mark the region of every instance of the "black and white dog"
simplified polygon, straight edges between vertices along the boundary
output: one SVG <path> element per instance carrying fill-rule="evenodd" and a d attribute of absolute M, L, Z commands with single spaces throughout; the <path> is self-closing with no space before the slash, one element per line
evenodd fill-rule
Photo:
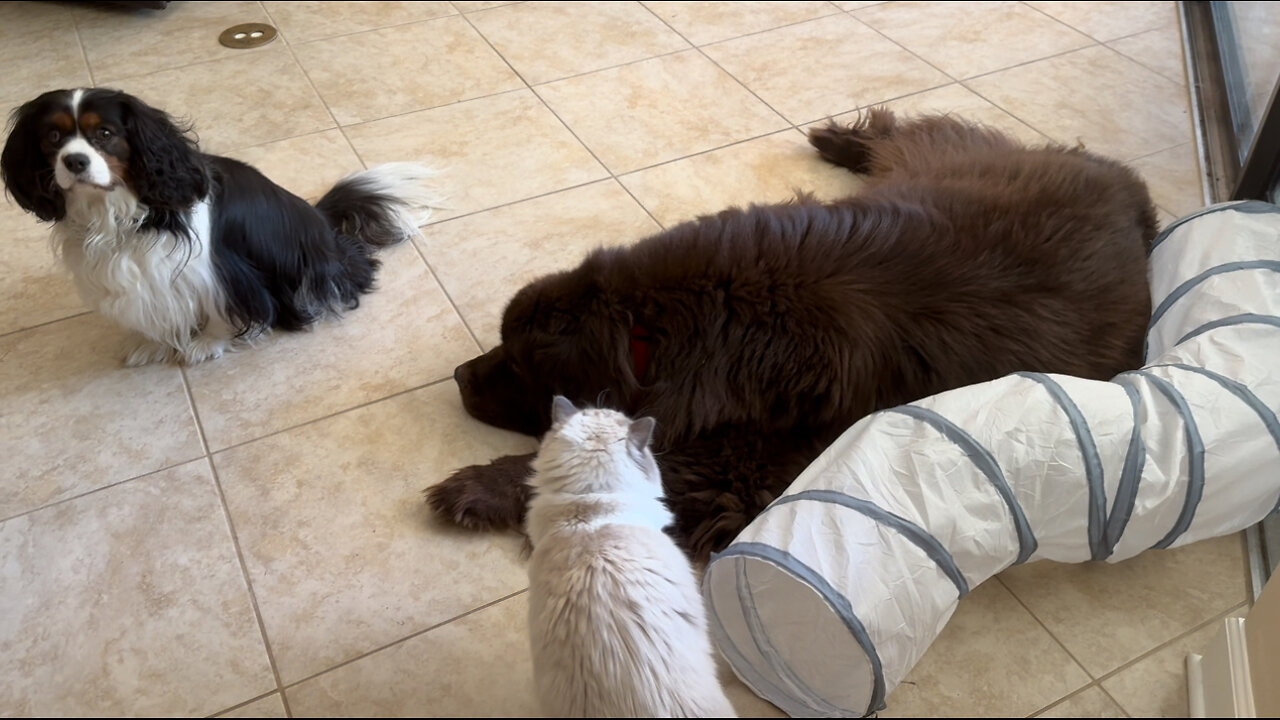
<path fill-rule="evenodd" d="M 301 330 L 321 317 L 357 306 L 361 294 L 371 291 L 378 263 L 373 251 L 409 238 L 426 219 L 436 199 L 424 182 L 434 173 L 415 163 L 392 163 L 345 177 L 313 205 L 281 188 L 252 167 L 232 159 L 202 153 L 188 131 L 163 112 L 126 93 L 105 89 L 78 89 L 47 92 L 14 110 L 0 165 L 8 192 L 22 208 L 53 224 L 53 241 L 86 303 L 140 336 L 125 358 L 129 366 L 169 360 L 196 363 L 218 357 L 238 340 L 248 340 L 270 329 Z"/>

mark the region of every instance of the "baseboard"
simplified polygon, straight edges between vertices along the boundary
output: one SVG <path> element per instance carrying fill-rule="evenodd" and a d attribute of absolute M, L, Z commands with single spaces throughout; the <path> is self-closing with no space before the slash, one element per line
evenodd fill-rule
<path fill-rule="evenodd" d="M 1190 654 L 1187 660 L 1189 709 L 1191 717 L 1256 718 L 1245 630 L 1245 618 L 1231 617 L 1222 621 L 1222 626 L 1203 655 Z"/>

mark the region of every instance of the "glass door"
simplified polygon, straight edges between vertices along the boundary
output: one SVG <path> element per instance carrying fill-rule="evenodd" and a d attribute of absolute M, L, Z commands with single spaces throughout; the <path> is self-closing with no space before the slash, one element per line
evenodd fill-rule
<path fill-rule="evenodd" d="M 1280 100 L 1280 2 L 1181 2 L 1181 8 L 1194 115 L 1202 141 L 1206 181 L 1213 202 L 1254 198 L 1280 204 Z M 1280 516 L 1274 515 L 1248 531 L 1249 550 L 1255 595 L 1280 563 Z"/>

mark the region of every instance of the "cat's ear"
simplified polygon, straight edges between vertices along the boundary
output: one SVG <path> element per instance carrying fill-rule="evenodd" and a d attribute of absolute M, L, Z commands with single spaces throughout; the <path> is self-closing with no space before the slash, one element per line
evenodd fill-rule
<path fill-rule="evenodd" d="M 566 420 L 578 412 L 578 410 L 565 396 L 556 395 L 553 400 L 552 409 L 552 420 L 553 424 L 559 424 Z"/>
<path fill-rule="evenodd" d="M 629 428 L 628 435 L 628 442 L 636 451 L 642 451 L 647 448 L 651 439 L 656 423 L 655 419 L 651 417 L 644 417 L 632 422 Z"/>

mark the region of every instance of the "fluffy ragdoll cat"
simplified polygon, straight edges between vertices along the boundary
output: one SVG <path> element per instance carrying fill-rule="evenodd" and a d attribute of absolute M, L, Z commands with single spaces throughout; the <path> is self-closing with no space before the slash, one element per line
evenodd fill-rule
<path fill-rule="evenodd" d="M 542 708 L 548 717 L 734 717 L 734 711 L 718 681 L 703 605 L 689 560 L 662 530 L 673 518 L 661 501 L 660 472 L 648 445 L 655 424 L 651 417 L 633 421 L 613 410 L 575 408 L 569 400 L 557 396 L 553 402 L 553 426 L 543 439 L 529 482 L 534 491 L 525 527 L 533 548 L 530 564 L 529 624 L 535 682 Z"/>

